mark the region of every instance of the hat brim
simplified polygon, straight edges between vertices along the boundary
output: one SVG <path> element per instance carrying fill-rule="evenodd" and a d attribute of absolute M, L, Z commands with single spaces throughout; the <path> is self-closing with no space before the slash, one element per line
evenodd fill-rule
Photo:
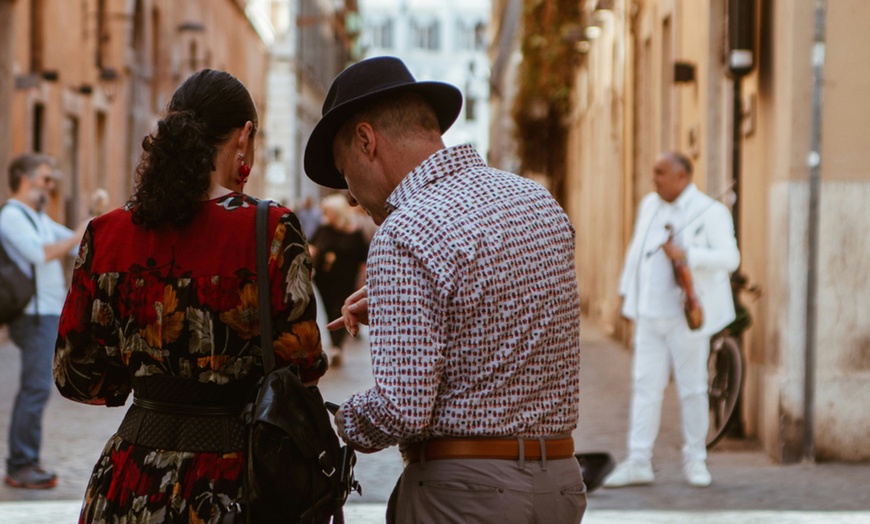
<path fill-rule="evenodd" d="M 304 152 L 304 169 L 309 178 L 320 185 L 336 189 L 347 189 L 346 182 L 336 169 L 332 150 L 334 139 L 338 131 L 351 115 L 373 99 L 408 91 L 417 92 L 426 98 L 435 112 L 438 119 L 441 132 L 444 133 L 455 121 L 459 114 L 462 104 L 462 94 L 455 86 L 440 82 L 423 81 L 385 88 L 345 102 L 332 108 L 316 125 L 309 138 Z"/>

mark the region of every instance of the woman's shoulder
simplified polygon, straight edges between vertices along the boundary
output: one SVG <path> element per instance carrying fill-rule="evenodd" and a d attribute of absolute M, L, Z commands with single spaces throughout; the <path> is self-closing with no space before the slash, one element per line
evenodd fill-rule
<path fill-rule="evenodd" d="M 91 219 L 91 228 L 95 230 L 103 230 L 107 228 L 128 227 L 133 227 L 131 208 L 129 204 L 121 207 L 104 213 Z"/>

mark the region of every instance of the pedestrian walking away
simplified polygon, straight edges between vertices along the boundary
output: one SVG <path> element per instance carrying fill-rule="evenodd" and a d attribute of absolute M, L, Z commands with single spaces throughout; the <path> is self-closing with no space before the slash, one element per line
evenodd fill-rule
<path fill-rule="evenodd" d="M 41 154 L 23 154 L 10 163 L 8 180 L 11 196 L 0 212 L 0 239 L 11 260 L 36 283 L 36 293 L 19 316 L 8 324 L 10 338 L 20 350 L 21 360 L 19 389 L 14 401 L 8 435 L 9 455 L 6 460 L 6 484 L 18 488 L 51 488 L 57 484 L 57 474 L 44 468 L 40 460 L 44 410 L 52 389 L 52 362 L 59 317 L 67 288 L 62 262 L 68 256 L 73 255 L 88 222 L 84 221 L 74 231 L 56 222 L 43 211 L 59 181 L 53 159 Z"/>
<path fill-rule="evenodd" d="M 161 523 L 194 522 L 269 522 L 269 517 L 248 511 L 243 475 L 246 455 L 246 429 L 239 416 L 264 373 L 261 349 L 254 222 L 258 200 L 242 193 L 253 163 L 258 116 L 249 92 L 236 78 L 225 72 L 205 69 L 192 75 L 173 93 L 167 113 L 143 143 L 144 153 L 137 169 L 135 191 L 127 205 L 93 220 L 84 236 L 60 322 L 53 377 L 62 395 L 75 401 L 108 407 L 123 406 L 132 392 L 132 403 L 116 434 L 109 439 L 90 476 L 79 523 L 138 522 Z M 304 383 L 315 384 L 328 365 L 320 346 L 310 276 L 310 258 L 299 220 L 287 209 L 272 202 L 268 210 L 270 306 L 276 366 L 296 365 Z"/>
<path fill-rule="evenodd" d="M 707 365 L 711 336 L 733 321 L 735 316 L 729 273 L 737 269 L 740 260 L 731 214 L 724 205 L 701 192 L 692 182 L 692 163 L 687 157 L 677 152 L 667 152 L 658 157 L 653 169 L 655 191 L 645 196 L 640 204 L 633 236 L 628 249 L 620 282 L 623 315 L 635 322 L 631 407 L 626 460 L 618 465 L 604 483 L 606 488 L 653 483 L 652 451 L 660 426 L 663 396 L 672 370 L 681 406 L 683 470 L 687 483 L 696 487 L 710 486 L 712 478 L 706 464 L 706 438 L 709 421 L 707 383 Z"/>
<path fill-rule="evenodd" d="M 299 202 L 294 211 L 301 223 L 306 239 L 310 241 L 316 230 L 321 225 L 322 217 L 319 207 L 315 205 L 312 196 L 307 196 Z"/>
<path fill-rule="evenodd" d="M 314 281 L 323 301 L 327 318 L 335 318 L 341 315 L 341 309 L 347 296 L 359 287 L 360 273 L 364 274 L 368 247 L 368 243 L 359 228 L 347 200 L 344 195 L 336 193 L 328 196 L 321 202 L 323 221 L 309 241 L 314 267 Z M 340 366 L 342 361 L 342 348 L 346 334 L 346 330 L 334 330 L 329 333 L 331 345 L 328 352 L 331 366 Z"/>
<path fill-rule="evenodd" d="M 379 227 L 372 240 L 367 261 L 366 286 L 351 295 L 331 327 L 357 333 L 360 323 L 368 324 L 375 387 L 347 398 L 335 416 L 339 434 L 358 451 L 373 452 L 398 444 L 406 465 L 388 506 L 388 522 L 580 522 L 586 506 L 586 493 L 570 433 L 577 425 L 579 393 L 579 301 L 574 262 L 575 232 L 567 216 L 543 186 L 519 176 L 489 168 L 470 144 L 445 147 L 441 135 L 455 121 L 463 102 L 458 88 L 441 82 L 416 81 L 403 62 L 393 57 L 376 57 L 354 64 L 337 76 L 328 91 L 322 117 L 308 139 L 304 167 L 309 178 L 329 188 L 348 189 L 351 203 L 360 205 Z"/>

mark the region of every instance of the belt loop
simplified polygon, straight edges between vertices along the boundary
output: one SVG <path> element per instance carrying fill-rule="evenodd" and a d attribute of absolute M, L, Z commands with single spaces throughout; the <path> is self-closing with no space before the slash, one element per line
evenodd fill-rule
<path fill-rule="evenodd" d="M 420 462 L 421 468 L 426 469 L 426 452 L 429 440 L 424 440 L 420 445 Z"/>
<path fill-rule="evenodd" d="M 538 439 L 540 448 L 541 456 L 541 467 L 543 471 L 547 470 L 546 442 L 544 437 L 539 437 Z"/>
<path fill-rule="evenodd" d="M 521 470 L 525 468 L 525 448 L 524 439 L 521 437 L 517 437 L 519 452 L 518 466 Z"/>

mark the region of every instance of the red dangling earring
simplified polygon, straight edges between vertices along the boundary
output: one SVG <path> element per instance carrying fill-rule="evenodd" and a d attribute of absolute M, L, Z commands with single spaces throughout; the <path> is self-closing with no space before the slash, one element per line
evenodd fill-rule
<path fill-rule="evenodd" d="M 241 164 L 238 169 L 239 176 L 235 181 L 243 187 L 245 183 L 246 183 L 251 171 L 251 166 L 246 164 L 245 163 L 243 155 L 239 154 L 239 158 L 241 159 Z"/>

